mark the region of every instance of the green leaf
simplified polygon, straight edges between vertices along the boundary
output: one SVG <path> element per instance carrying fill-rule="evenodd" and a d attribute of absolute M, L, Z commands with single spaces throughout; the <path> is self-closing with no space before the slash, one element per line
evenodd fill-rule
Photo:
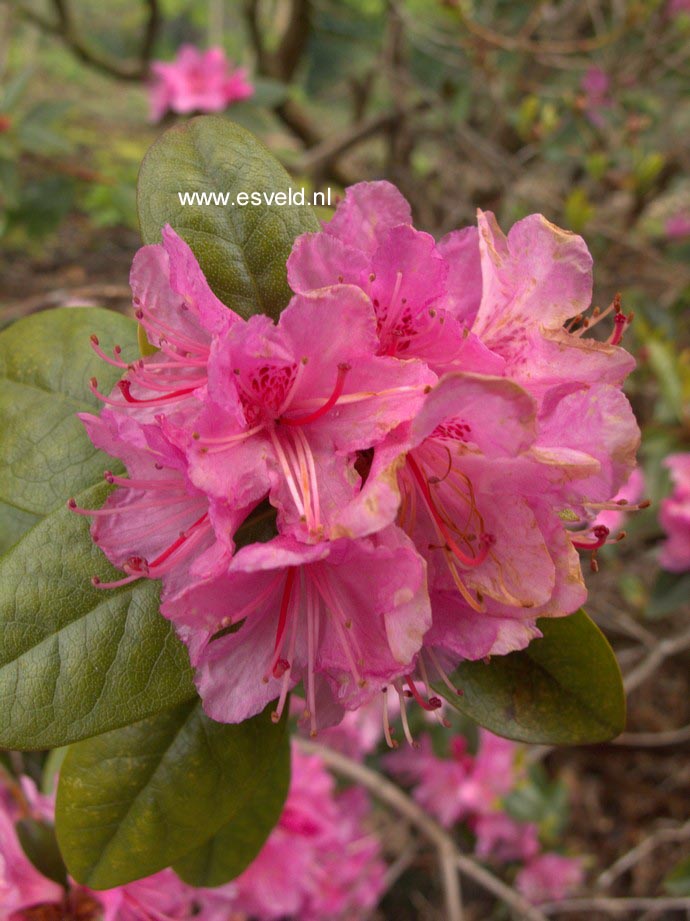
<path fill-rule="evenodd" d="M 168 622 L 159 614 L 158 584 L 146 580 L 106 591 L 90 585 L 93 574 L 106 581 L 120 576 L 90 539 L 88 520 L 69 511 L 64 505 L 32 529 L 0 561 L 0 746 L 13 749 L 41 749 L 59 746 L 122 726 L 179 704 L 195 694 L 187 653 Z M 110 487 L 103 483 L 77 496 L 79 506 L 100 507 Z"/>
<path fill-rule="evenodd" d="M 109 464 L 105 456 L 93 447 L 75 413 L 82 411 L 97 411 L 101 405 L 88 389 L 88 379 L 96 375 L 100 385 L 108 392 L 120 376 L 119 370 L 103 363 L 89 346 L 89 335 L 97 331 L 104 346 L 122 343 L 125 361 L 137 359 L 136 323 L 110 310 L 78 308 L 49 311 L 26 317 L 0 333 L 0 429 L 2 436 L 0 459 L 0 554 L 34 524 L 64 502 L 66 498 L 101 480 L 103 471 Z"/>
<path fill-rule="evenodd" d="M 142 235 L 146 243 L 159 242 L 162 227 L 168 222 L 191 246 L 214 292 L 226 304 L 244 317 L 263 312 L 276 319 L 290 298 L 286 275 L 286 263 L 295 238 L 301 233 L 319 230 L 319 224 L 310 206 L 265 204 L 240 206 L 232 204 L 239 192 L 278 193 L 294 187 L 289 175 L 267 149 L 250 132 L 219 116 L 201 116 L 175 126 L 166 131 L 150 149 L 142 164 L 138 186 L 138 206 Z M 178 192 L 216 192 L 229 194 L 228 205 L 181 205 Z"/>
<path fill-rule="evenodd" d="M 24 852 L 36 869 L 48 878 L 62 885 L 67 885 L 67 871 L 58 846 L 54 828 L 44 822 L 38 821 L 32 818 L 20 819 L 16 826 L 17 836 Z"/>
<path fill-rule="evenodd" d="M 173 869 L 188 884 L 199 887 L 213 887 L 221 885 L 239 876 L 256 857 L 281 815 L 288 791 L 290 776 L 290 749 L 285 745 L 278 754 L 270 786 L 265 784 L 247 792 L 232 820 L 199 848 L 191 852 L 175 863 Z"/>
<path fill-rule="evenodd" d="M 62 767 L 57 797 L 56 824 L 59 844 L 70 874 L 79 882 L 95 889 L 111 888 L 154 873 L 174 863 L 201 846 L 237 817 L 247 851 L 255 854 L 268 833 L 262 821 L 254 829 L 248 819 L 246 804 L 268 794 L 275 785 L 284 791 L 288 742 L 284 722 L 276 726 L 270 720 L 269 711 L 235 726 L 217 723 L 205 716 L 199 702 L 192 701 L 164 714 L 72 746 Z"/>
<path fill-rule="evenodd" d="M 625 727 L 625 698 L 620 670 L 612 649 L 598 627 L 581 610 L 565 618 L 544 618 L 537 622 L 544 638 L 534 640 L 525 650 L 491 658 L 489 663 L 464 661 L 452 676 L 453 683 L 464 692 L 461 696 L 454 694 L 442 683 L 435 684 L 434 688 L 456 708 L 498 735 L 531 743 L 558 744 L 581 744 L 605 741 L 617 736 Z"/>
<path fill-rule="evenodd" d="M 678 896 L 690 896 L 690 855 L 680 861 L 666 877 L 664 881 L 664 885 L 666 889 L 671 895 Z"/>

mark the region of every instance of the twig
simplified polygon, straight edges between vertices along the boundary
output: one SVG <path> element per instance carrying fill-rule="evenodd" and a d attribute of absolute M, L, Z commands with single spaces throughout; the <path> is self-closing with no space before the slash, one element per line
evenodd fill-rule
<path fill-rule="evenodd" d="M 11 302 L 0 306 L 0 323 L 6 323 L 32 313 L 56 307 L 79 306 L 91 306 L 99 300 L 131 300 L 131 289 L 125 285 L 103 284 L 92 284 L 69 289 L 60 289 L 43 293 L 33 297 Z"/>
<path fill-rule="evenodd" d="M 634 690 L 647 680 L 660 666 L 666 659 L 678 653 L 690 648 L 690 628 L 677 636 L 660 641 L 635 668 L 630 671 L 624 678 L 625 689 L 628 694 Z"/>
<path fill-rule="evenodd" d="M 595 884 L 597 889 L 607 889 L 619 877 L 630 869 L 659 846 L 665 843 L 685 840 L 690 837 L 690 820 L 680 827 L 662 828 L 652 834 L 617 860 L 604 872 L 600 875 Z"/>
<path fill-rule="evenodd" d="M 371 118 L 332 139 L 326 140 L 308 150 L 301 160 L 294 166 L 298 172 L 311 172 L 318 171 L 335 159 L 354 147 L 378 133 L 387 129 L 400 118 L 423 110 L 429 106 L 424 102 L 411 107 L 403 113 L 391 112 L 382 114 Z"/>
<path fill-rule="evenodd" d="M 369 768 L 317 743 L 297 738 L 297 745 L 306 753 L 318 755 L 328 767 L 352 781 L 360 784 L 406 819 L 434 845 L 443 859 L 452 852 L 456 867 L 464 874 L 497 897 L 519 914 L 522 921 L 545 921 L 545 915 L 497 877 L 469 857 L 459 853 L 452 839 L 445 830 L 398 787 L 390 781 Z"/>
<path fill-rule="evenodd" d="M 21 6 L 17 8 L 18 14 L 44 31 L 61 38 L 78 59 L 97 70 L 120 79 L 131 81 L 139 81 L 146 77 L 154 45 L 161 22 L 158 0 L 143 0 L 148 13 L 138 59 L 135 63 L 126 64 L 97 54 L 86 44 L 78 34 L 68 5 L 66 0 L 51 0 L 56 17 L 55 21 L 47 19 L 28 8 Z"/>
<path fill-rule="evenodd" d="M 676 729 L 653 732 L 625 732 L 612 741 L 612 744 L 628 747 L 641 748 L 652 748 L 672 746 L 690 741 L 690 724 Z"/>
<path fill-rule="evenodd" d="M 624 30 L 622 26 L 617 27 L 606 34 L 584 39 L 540 41 L 522 37 L 518 35 L 514 37 L 500 34 L 472 19 L 459 10 L 460 19 L 469 32 L 488 44 L 493 45 L 507 51 L 517 51 L 538 54 L 574 54 L 585 53 L 597 50 L 618 40 L 622 35 Z"/>
<path fill-rule="evenodd" d="M 540 910 L 546 915 L 564 914 L 573 912 L 598 911 L 620 914 L 636 911 L 654 910 L 663 911 L 690 909 L 690 897 L 627 897 L 621 898 L 593 897 L 569 899 L 557 902 L 551 902 L 540 904 Z"/>

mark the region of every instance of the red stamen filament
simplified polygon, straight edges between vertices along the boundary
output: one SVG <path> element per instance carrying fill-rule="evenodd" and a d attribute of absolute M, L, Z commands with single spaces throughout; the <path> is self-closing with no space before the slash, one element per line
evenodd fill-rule
<path fill-rule="evenodd" d="M 115 359 L 109 356 L 100 348 L 98 337 L 93 333 L 90 337 L 91 347 L 98 356 L 107 363 L 113 366 L 123 369 L 127 369 L 129 366 L 119 358 L 121 352 L 121 348 L 117 344 L 114 348 Z"/>
<path fill-rule="evenodd" d="M 608 527 L 602 525 L 598 525 L 593 529 L 592 533 L 595 539 L 594 541 L 580 540 L 572 539 L 572 543 L 575 548 L 585 550 L 596 550 L 605 545 L 610 532 Z"/>
<path fill-rule="evenodd" d="M 153 330 L 157 329 L 163 332 L 164 335 L 173 346 L 198 353 L 202 356 L 208 356 L 208 349 L 200 343 L 186 337 L 177 330 L 172 328 L 161 322 L 158 318 L 154 318 L 149 314 L 146 318 L 146 322 Z M 145 314 L 144 310 L 140 308 L 135 313 L 136 318 L 141 321 L 145 318 Z"/>
<path fill-rule="evenodd" d="M 320 408 L 311 413 L 305 415 L 294 417 L 282 417 L 278 420 L 281 424 L 295 426 L 308 424 L 317 420 L 326 414 L 336 403 L 342 394 L 347 373 L 351 368 L 350 364 L 343 363 L 338 364 L 338 372 L 336 382 L 333 391 L 330 396 Z"/>
<path fill-rule="evenodd" d="M 149 569 L 151 570 L 159 566 L 164 562 L 189 539 L 190 535 L 208 518 L 208 513 L 205 513 L 187 529 L 164 551 L 154 560 L 149 565 Z"/>
<path fill-rule="evenodd" d="M 290 663 L 279 658 L 283 642 L 287 621 L 288 613 L 295 577 L 297 571 L 295 567 L 291 567 L 288 571 L 283 591 L 276 635 L 273 660 L 271 663 L 270 670 L 275 678 L 279 678 L 290 667 Z M 284 663 L 278 675 L 276 669 L 280 663 Z"/>
<path fill-rule="evenodd" d="M 409 688 L 415 701 L 426 711 L 431 712 L 440 708 L 442 703 L 438 697 L 431 697 L 428 702 L 423 699 L 419 693 L 413 681 L 410 676 L 406 676 L 405 681 Z"/>
<path fill-rule="evenodd" d="M 477 567 L 486 559 L 489 549 L 488 542 L 483 542 L 476 557 L 469 557 L 458 547 L 446 523 L 440 514 L 436 506 L 427 482 L 413 457 L 408 453 L 407 462 L 417 482 L 434 521 L 450 549 L 460 562 L 467 567 Z"/>
<path fill-rule="evenodd" d="M 163 402 L 176 400 L 193 392 L 196 388 L 196 386 L 175 391 L 170 393 L 164 394 L 160 397 L 152 399 L 139 399 L 132 396 L 130 390 L 131 384 L 128 380 L 118 382 L 118 387 L 128 403 L 140 405 L 157 405 Z"/>

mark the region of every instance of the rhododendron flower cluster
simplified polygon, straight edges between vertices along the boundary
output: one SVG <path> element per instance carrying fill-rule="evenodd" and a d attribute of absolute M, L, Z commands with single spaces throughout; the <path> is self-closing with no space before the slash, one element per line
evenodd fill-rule
<path fill-rule="evenodd" d="M 175 60 L 169 62 L 157 61 L 152 62 L 149 89 L 151 117 L 152 121 L 158 121 L 169 111 L 181 114 L 219 112 L 225 109 L 229 104 L 249 98 L 254 94 L 254 88 L 249 81 L 246 68 L 233 68 L 222 48 L 215 47 L 202 52 L 192 45 L 187 44 L 180 47 Z"/>
<path fill-rule="evenodd" d="M 535 822 L 516 820 L 505 809 L 505 798 L 527 780 L 522 747 L 480 728 L 477 754 L 468 753 L 466 738 L 459 736 L 452 740 L 448 758 L 441 758 L 434 753 L 430 736 L 420 737 L 418 751 L 410 748 L 389 754 L 384 759 L 388 771 L 413 787 L 413 798 L 448 829 L 459 822 L 465 823 L 475 836 L 475 852 L 478 857 L 499 864 L 517 863 L 521 865 L 516 877 L 516 888 L 533 902 L 565 898 L 583 882 L 583 867 L 579 859 L 543 851 Z"/>
<path fill-rule="evenodd" d="M 334 780 L 317 755 L 303 755 L 293 746 L 291 784 L 282 815 L 253 863 L 233 882 L 214 889 L 198 889 L 185 884 L 169 869 L 120 887 L 97 892 L 69 881 L 66 888 L 44 877 L 27 858 L 19 842 L 15 826 L 19 819 L 32 817 L 52 825 L 54 817 L 54 798 L 40 795 L 31 780 L 23 776 L 18 784 L 0 783 L 0 921 L 24 921 L 23 911 L 41 906 L 49 918 L 60 908 L 81 921 L 220 921 L 249 918 L 267 921 L 290 916 L 308 921 L 327 921 L 365 917 L 383 894 L 385 870 L 379 840 L 365 828 L 370 806 L 364 790 L 350 788 L 336 793 Z"/>
<path fill-rule="evenodd" d="M 667 534 L 667 538 L 661 549 L 660 562 L 663 568 L 673 572 L 682 572 L 690 569 L 690 453 L 680 453 L 666 457 L 665 466 L 670 470 L 674 487 L 671 495 L 662 501 L 659 519 Z"/>
<path fill-rule="evenodd" d="M 408 694 L 430 711 L 441 704 L 429 688 L 462 658 L 476 659 L 521 649 L 539 635 L 536 619 L 571 614 L 587 597 L 577 550 L 594 554 L 610 537 L 606 525 L 591 525 L 632 474 L 639 432 L 621 384 L 635 362 L 619 344 L 628 321 L 617 299 L 607 310 L 588 313 L 592 284 L 591 259 L 583 240 L 532 214 L 503 235 L 492 214 L 479 213 L 478 224 L 436 240 L 412 226 L 409 204 L 389 182 L 352 186 L 323 231 L 298 237 L 286 268 L 294 296 L 276 323 L 264 314 L 242 319 L 212 293 L 189 246 L 167 226 L 161 243 L 144 247 L 135 258 L 131 278 L 137 317 L 157 353 L 129 364 L 94 341 L 94 348 L 125 375 L 110 395 L 91 387 L 106 404 L 100 416 L 82 415 L 93 444 L 125 462 L 128 476 L 105 474 L 116 487 L 101 510 L 72 509 L 93 516 L 92 536 L 124 576 L 102 588 L 150 578 L 163 580 L 162 611 L 188 646 L 205 710 L 218 721 L 239 722 L 277 700 L 273 718 L 279 719 L 290 690 L 302 681 L 312 734 L 393 687 L 404 707 Z M 604 342 L 584 334 L 603 321 L 614 325 Z"/>

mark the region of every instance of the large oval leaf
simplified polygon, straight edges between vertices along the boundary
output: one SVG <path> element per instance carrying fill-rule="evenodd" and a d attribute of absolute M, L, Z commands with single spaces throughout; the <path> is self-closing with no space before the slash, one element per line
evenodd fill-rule
<path fill-rule="evenodd" d="M 564 618 L 541 619 L 538 623 L 544 638 L 534 640 L 525 650 L 491 658 L 489 663 L 464 661 L 453 675 L 453 683 L 464 692 L 461 696 L 454 694 L 442 683 L 434 684 L 434 688 L 456 708 L 496 734 L 524 742 L 550 744 L 580 744 L 606 741 L 618 735 L 625 727 L 625 697 L 620 670 L 614 654 L 605 637 L 583 610 Z"/>
<path fill-rule="evenodd" d="M 162 227 L 168 222 L 191 246 L 214 292 L 224 303 L 244 317 L 263 312 L 276 318 L 288 302 L 290 295 L 286 277 L 286 263 L 295 238 L 303 232 L 319 230 L 319 224 L 310 205 L 268 204 L 265 200 L 258 206 L 233 204 L 238 193 L 283 194 L 295 188 L 288 174 L 269 151 L 250 132 L 219 116 L 201 116 L 175 126 L 166 131 L 150 149 L 142 164 L 138 186 L 138 208 L 142 235 L 146 244 L 159 242 Z M 228 193 L 228 204 L 182 205 L 178 193 Z"/>
<path fill-rule="evenodd" d="M 96 331 L 104 345 L 122 344 L 124 360 L 137 358 L 136 327 L 134 321 L 111 311 L 99 309 L 79 308 L 52 310 L 24 318 L 0 333 L 0 430 L 2 434 L 0 454 L 0 553 L 4 552 L 30 527 L 74 494 L 102 479 L 105 457 L 92 446 L 75 414 L 80 411 L 97 410 L 100 405 L 88 388 L 89 377 L 96 376 L 104 389 L 109 390 L 120 376 L 120 371 L 99 359 L 89 345 L 89 335 Z"/>
<path fill-rule="evenodd" d="M 187 653 L 159 611 L 158 583 L 143 581 L 112 590 L 94 589 L 90 580 L 94 574 L 107 581 L 120 576 L 90 539 L 88 521 L 62 506 L 29 531 L 0 561 L 0 748 L 37 749 L 56 747 L 127 724 L 176 705 L 195 694 Z M 99 507 L 110 488 L 103 483 L 77 496 L 81 507 Z"/>
<path fill-rule="evenodd" d="M 276 787 L 285 791 L 288 742 L 284 721 L 276 726 L 270 720 L 269 711 L 238 725 L 220 724 L 209 719 L 195 700 L 158 716 L 72 746 L 62 767 L 57 796 L 56 825 L 59 844 L 69 872 L 77 881 L 96 889 L 110 888 L 158 872 L 204 844 L 237 816 L 244 817 L 238 830 L 245 838 L 244 845 L 251 854 L 258 850 L 269 831 L 260 821 L 254 828 L 247 819 L 245 805 Z"/>
<path fill-rule="evenodd" d="M 184 881 L 196 887 L 216 887 L 224 884 L 240 875 L 256 857 L 268 836 L 280 818 L 288 791 L 290 776 L 290 751 L 287 745 L 279 752 L 271 782 L 247 791 L 231 821 L 200 847 L 186 855 L 172 867 Z"/>

